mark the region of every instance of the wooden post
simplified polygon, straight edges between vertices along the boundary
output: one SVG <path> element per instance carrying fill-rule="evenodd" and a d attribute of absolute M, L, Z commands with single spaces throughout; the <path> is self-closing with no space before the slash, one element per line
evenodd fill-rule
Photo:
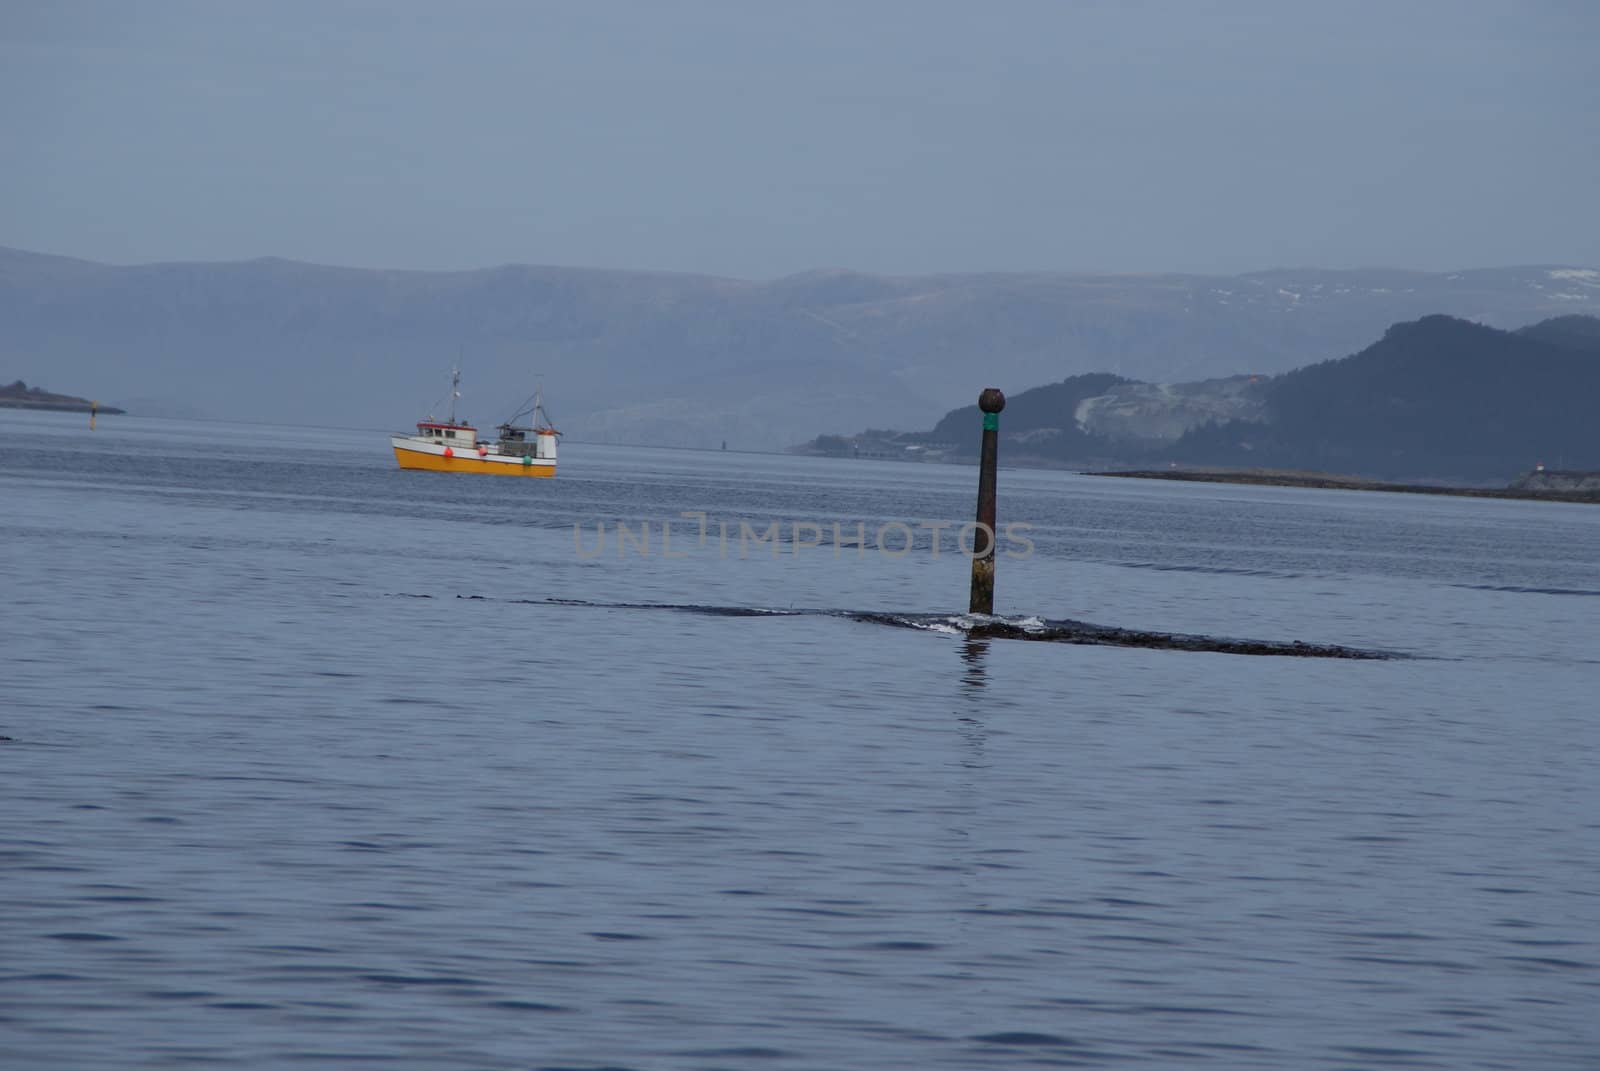
<path fill-rule="evenodd" d="M 983 424 L 976 520 L 978 530 L 974 533 L 969 613 L 993 615 L 996 533 L 996 478 L 999 413 L 1004 409 L 1005 397 L 999 389 L 987 388 L 980 393 L 978 404 L 983 414 Z"/>

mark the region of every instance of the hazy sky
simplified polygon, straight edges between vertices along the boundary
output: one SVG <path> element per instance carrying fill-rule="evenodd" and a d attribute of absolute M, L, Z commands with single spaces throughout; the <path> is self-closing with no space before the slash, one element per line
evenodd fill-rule
<path fill-rule="evenodd" d="M 0 245 L 120 262 L 272 256 L 363 266 L 462 268 L 514 262 L 665 269 L 762 278 L 826 265 L 896 273 L 1006 269 L 1243 271 L 1282 266 L 1472 267 L 1540 263 L 1600 264 L 1600 0 L 1049 1 L 734 0 L 407 3 L 394 0 L 94 3 L 0 0 Z"/>

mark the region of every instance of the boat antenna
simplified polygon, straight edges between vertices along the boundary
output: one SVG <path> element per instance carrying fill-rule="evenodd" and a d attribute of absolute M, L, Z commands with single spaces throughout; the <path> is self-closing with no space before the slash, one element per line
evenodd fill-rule
<path fill-rule="evenodd" d="M 544 408 L 542 390 L 542 379 L 537 382 L 533 403 L 532 421 L 536 428 L 547 430 L 559 435 L 554 426 L 553 422 Z"/>
<path fill-rule="evenodd" d="M 537 382 L 535 393 L 521 404 L 506 423 L 513 426 L 517 420 L 527 417 L 531 425 L 536 429 L 542 427 L 555 430 L 544 407 L 542 399 L 542 377 Z"/>

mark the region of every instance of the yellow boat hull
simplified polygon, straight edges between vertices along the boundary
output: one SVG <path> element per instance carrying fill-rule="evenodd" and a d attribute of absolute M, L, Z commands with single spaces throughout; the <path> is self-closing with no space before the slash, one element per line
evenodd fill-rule
<path fill-rule="evenodd" d="M 393 447 L 397 462 L 402 469 L 445 472 L 460 472 L 546 478 L 555 476 L 556 467 L 553 462 L 536 460 L 526 465 L 520 461 L 480 458 L 475 454 L 448 456 Z"/>

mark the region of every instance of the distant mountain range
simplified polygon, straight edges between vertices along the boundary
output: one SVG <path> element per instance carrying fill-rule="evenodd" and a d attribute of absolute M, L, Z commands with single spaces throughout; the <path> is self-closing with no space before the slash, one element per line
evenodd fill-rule
<path fill-rule="evenodd" d="M 1542 463 L 1565 469 L 1600 469 L 1600 318 L 1570 314 L 1508 332 L 1439 314 L 1390 327 L 1379 341 L 1356 354 L 1273 376 L 1244 376 L 1161 386 L 1107 374 L 1082 375 L 1019 393 L 1009 400 L 1001 421 L 1001 456 L 1014 464 L 1050 464 L 1089 468 L 1181 465 L 1313 470 L 1391 479 L 1504 483 Z M 970 459 L 976 454 L 981 416 L 975 404 L 951 411 L 927 433 L 869 432 L 850 438 L 827 435 L 811 442 L 811 451 L 839 454 Z"/>
<path fill-rule="evenodd" d="M 466 272 L 393 271 L 330 267 L 277 260 L 116 266 L 0 248 L 0 378 L 77 384 L 134 412 L 382 428 L 408 425 L 444 394 L 450 365 L 463 363 L 463 413 L 483 423 L 503 419 L 543 380 L 552 415 L 573 439 L 775 450 L 825 430 L 921 426 L 984 386 L 1051 382 L 1077 373 L 1102 372 L 1153 382 L 1189 381 L 1247 373 L 1264 375 L 1352 352 L 1396 322 L 1439 312 L 1507 329 L 1568 312 L 1600 312 L 1600 270 L 1554 265 L 1433 273 L 1390 270 L 1285 270 L 1234 276 L 1031 273 L 893 277 L 821 270 L 766 282 L 691 275 L 513 265 Z"/>

